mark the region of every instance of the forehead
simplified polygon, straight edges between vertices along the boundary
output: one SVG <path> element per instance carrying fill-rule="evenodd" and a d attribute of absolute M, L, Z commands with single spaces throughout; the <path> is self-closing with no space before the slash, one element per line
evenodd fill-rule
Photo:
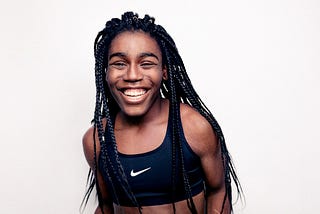
<path fill-rule="evenodd" d="M 157 42 L 156 41 L 156 40 L 147 33 L 140 31 L 126 31 L 117 35 L 112 41 L 110 45 L 109 52 L 109 56 L 111 53 L 120 52 L 128 53 L 131 52 L 151 52 L 160 56 L 161 56 L 161 52 Z"/>

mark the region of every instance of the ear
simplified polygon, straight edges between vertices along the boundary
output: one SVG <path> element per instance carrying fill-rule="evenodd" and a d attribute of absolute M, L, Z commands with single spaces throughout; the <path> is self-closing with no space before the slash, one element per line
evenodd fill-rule
<path fill-rule="evenodd" d="M 168 79 L 168 75 L 166 66 L 163 66 L 163 70 L 162 68 L 163 73 L 162 78 L 163 80 L 167 80 Z"/>

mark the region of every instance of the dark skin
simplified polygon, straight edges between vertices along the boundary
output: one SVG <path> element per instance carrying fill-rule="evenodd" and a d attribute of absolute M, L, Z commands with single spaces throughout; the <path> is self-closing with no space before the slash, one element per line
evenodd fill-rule
<path fill-rule="evenodd" d="M 148 35 L 142 32 L 124 32 L 115 37 L 111 44 L 108 57 L 109 61 L 106 80 L 111 91 L 120 108 L 120 112 L 117 114 L 115 124 L 115 135 L 118 151 L 125 154 L 135 154 L 144 153 L 155 149 L 160 146 L 163 141 L 168 124 L 169 102 L 167 99 L 162 99 L 159 92 L 162 81 L 167 79 L 167 72 L 162 63 L 162 57 L 161 52 L 155 40 Z M 183 130 L 187 141 L 192 149 L 200 158 L 205 177 L 206 182 L 212 190 L 205 199 L 204 192 L 193 197 L 194 202 L 198 213 L 204 213 L 206 199 L 207 205 L 208 213 L 220 213 L 225 193 L 224 175 L 223 165 L 221 159 L 221 150 L 215 134 L 211 126 L 207 120 L 191 107 L 185 104 L 181 104 L 180 107 Z M 134 214 L 139 213 L 137 208 L 120 206 L 112 204 L 109 192 L 99 170 L 98 173 L 98 181 L 104 203 L 103 206 L 104 213 L 125 213 Z M 85 134 L 83 138 L 83 145 L 85 156 L 91 168 L 94 166 L 93 126 Z M 142 213 L 163 214 L 173 213 L 172 204 L 163 204 L 165 205 L 146 206 L 142 207 Z M 176 213 L 181 214 L 190 213 L 186 200 L 175 202 Z M 223 212 L 227 214 L 230 213 L 229 201 L 226 201 Z M 94 213 L 97 214 L 102 213 L 99 206 Z M 99 156 L 100 148 L 97 143 L 97 156 Z M 97 137 L 96 142 L 99 142 Z"/>

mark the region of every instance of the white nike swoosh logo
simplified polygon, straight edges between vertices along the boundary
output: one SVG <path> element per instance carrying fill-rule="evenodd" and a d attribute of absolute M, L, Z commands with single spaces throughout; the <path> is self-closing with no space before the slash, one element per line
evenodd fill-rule
<path fill-rule="evenodd" d="M 142 170 L 135 172 L 132 170 L 131 170 L 130 174 L 133 178 L 134 177 L 147 171 L 151 169 L 151 167 L 147 167 L 149 168 L 146 168 Z"/>

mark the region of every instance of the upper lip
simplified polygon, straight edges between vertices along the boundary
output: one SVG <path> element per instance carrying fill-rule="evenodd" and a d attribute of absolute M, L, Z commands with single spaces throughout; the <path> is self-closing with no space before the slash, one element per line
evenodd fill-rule
<path fill-rule="evenodd" d="M 122 87 L 118 87 L 118 90 L 122 92 L 126 91 L 124 90 L 133 89 L 142 89 L 147 91 L 148 89 L 149 91 L 149 88 L 144 86 L 124 86 Z"/>

